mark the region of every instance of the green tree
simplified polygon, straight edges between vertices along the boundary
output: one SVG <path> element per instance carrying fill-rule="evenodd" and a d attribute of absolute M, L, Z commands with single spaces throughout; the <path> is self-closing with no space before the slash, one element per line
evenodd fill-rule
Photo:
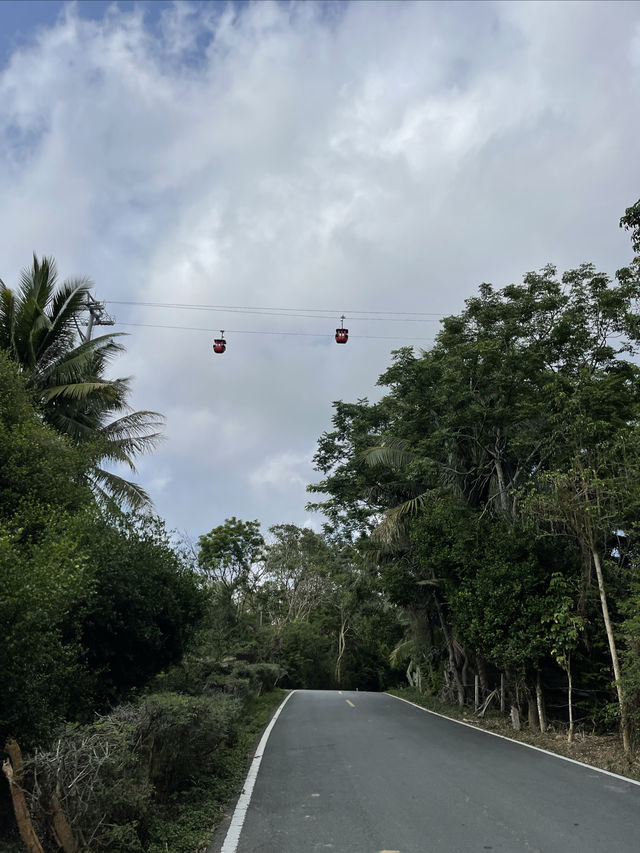
<path fill-rule="evenodd" d="M 115 508 L 98 509 L 82 520 L 80 528 L 81 543 L 94 573 L 94 592 L 82 612 L 81 637 L 90 671 L 95 674 L 95 690 L 97 701 L 102 705 L 120 698 L 133 688 L 140 688 L 155 674 L 180 659 L 200 626 L 205 613 L 206 597 L 197 574 L 175 547 L 161 519 L 146 514 L 124 513 Z"/>
<path fill-rule="evenodd" d="M 0 281 L 0 349 L 6 350 L 22 369 L 35 402 L 41 407 L 45 421 L 75 442 L 91 445 L 95 460 L 87 475 L 95 494 L 109 496 L 136 506 L 149 502 L 149 498 L 140 486 L 126 480 L 101 466 L 98 462 L 123 463 L 135 472 L 135 457 L 155 447 L 160 437 L 161 415 L 148 411 L 131 411 L 127 402 L 130 392 L 130 380 L 126 378 L 108 379 L 106 374 L 110 361 L 124 348 L 118 340 L 121 335 L 113 333 L 82 341 L 79 331 L 79 324 L 92 285 L 88 279 L 68 280 L 58 286 L 55 262 L 47 257 L 40 260 L 34 255 L 33 266 L 22 271 L 19 289 L 15 292 Z"/>
<path fill-rule="evenodd" d="M 286 622 L 308 619 L 311 612 L 326 602 L 331 595 L 333 586 L 330 577 L 333 554 L 324 537 L 311 530 L 292 524 L 279 524 L 269 528 L 271 540 L 265 553 L 263 582 L 256 591 L 258 598 L 257 604 L 270 624 L 277 626 Z"/>
<path fill-rule="evenodd" d="M 20 739 L 27 748 L 44 738 L 86 699 L 87 681 L 79 635 L 79 621 L 75 616 L 91 593 L 92 575 L 76 531 L 75 518 L 93 502 L 89 490 L 77 482 L 86 462 L 82 453 L 45 424 L 34 408 L 16 365 L 0 350 L 0 625 L 0 680 L 3 698 L 0 704 L 0 743 L 10 735 Z"/>
<path fill-rule="evenodd" d="M 445 642 L 449 660 L 461 644 L 464 619 L 453 624 L 455 592 L 439 581 L 455 574 L 455 563 L 446 566 L 446 535 L 437 543 L 438 504 L 431 498 L 446 495 L 459 502 L 458 519 L 471 512 L 471 529 L 488 541 L 504 524 L 516 540 L 529 539 L 526 574 L 536 578 L 527 603 L 531 624 L 523 627 L 521 657 L 533 663 L 550 639 L 541 628 L 537 598 L 547 590 L 554 567 L 541 561 L 536 532 L 524 532 L 521 521 L 535 515 L 529 495 L 532 488 L 555 507 L 540 524 L 541 536 L 560 526 L 575 555 L 589 554 L 579 596 L 584 597 L 592 568 L 599 575 L 616 528 L 628 529 L 637 503 L 632 489 L 638 457 L 634 443 L 640 388 L 638 368 L 630 360 L 640 335 L 640 320 L 636 309 L 640 288 L 637 261 L 618 272 L 614 281 L 587 263 L 558 277 L 554 266 L 525 276 L 523 283 L 498 290 L 485 283 L 460 315 L 445 318 L 433 349 L 417 355 L 407 348 L 394 353 L 394 363 L 378 381 L 387 391 L 379 403 L 336 404 L 334 430 L 321 437 L 315 463 L 325 478 L 311 490 L 329 496 L 316 506 L 325 510 L 333 527 L 357 521 L 356 533 L 377 537 L 380 569 L 388 594 L 402 592 L 409 615 L 412 599 L 417 648 L 419 635 L 456 629 Z M 411 540 L 412 519 L 433 527 L 428 561 L 423 565 Z M 574 523 L 576 494 L 593 523 L 598 494 L 602 513 L 596 527 Z M 621 224 L 638 233 L 637 205 L 629 209 Z M 485 551 L 484 582 L 490 589 L 490 566 L 499 564 Z M 583 466 L 582 481 L 569 483 L 566 477 Z M 465 568 L 469 569 L 480 552 L 471 546 Z M 595 470 L 598 489 L 582 487 Z M 518 563 L 511 568 L 512 575 L 514 591 L 518 581 Z M 460 524 L 451 522 L 453 536 L 459 535 Z M 434 555 L 440 554 L 441 567 L 436 572 Z M 497 558 L 501 550 L 495 542 L 491 547 Z M 460 577 L 473 582 L 472 571 Z M 498 600 L 489 608 L 499 613 Z"/>
<path fill-rule="evenodd" d="M 573 681 L 571 658 L 577 647 L 581 634 L 584 629 L 584 620 L 576 611 L 575 589 L 560 572 L 553 572 L 549 586 L 550 612 L 546 620 L 549 626 L 549 634 L 551 642 L 551 654 L 562 669 L 566 671 L 568 682 L 568 712 L 569 716 L 568 743 L 573 742 L 574 732 Z"/>
<path fill-rule="evenodd" d="M 260 531 L 260 523 L 256 520 L 245 522 L 233 517 L 198 538 L 198 566 L 210 583 L 222 585 L 232 595 L 238 597 L 240 609 L 248 590 L 254 587 L 260 574 L 264 555 L 264 540 Z"/>

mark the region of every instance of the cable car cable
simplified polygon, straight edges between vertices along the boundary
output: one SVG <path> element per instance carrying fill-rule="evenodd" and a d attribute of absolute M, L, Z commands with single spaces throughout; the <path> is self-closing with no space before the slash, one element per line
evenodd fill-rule
<path fill-rule="evenodd" d="M 194 310 L 208 310 L 242 312 L 254 312 L 259 314 L 274 315 L 274 312 L 286 312 L 280 316 L 294 316 L 306 314 L 316 316 L 320 319 L 329 319 L 341 313 L 343 309 L 336 310 L 326 309 L 290 308 L 259 306 L 237 306 L 189 303 L 174 303 L 128 300 L 121 300 L 105 299 L 105 303 L 146 307 L 152 307 Z M 419 321 L 414 318 L 423 317 L 440 318 L 447 315 L 439 312 L 406 312 L 362 310 L 344 310 L 344 313 L 354 317 L 354 315 L 383 315 L 380 319 L 398 320 L 405 317 L 412 321 Z M 359 316 L 355 319 L 377 319 L 379 318 Z"/>
<path fill-rule="evenodd" d="M 267 330 L 239 330 L 225 329 L 225 333 L 232 334 L 278 335 L 291 336 L 305 336 L 312 337 L 329 338 L 334 337 L 330 334 L 324 333 L 292 332 Z M 189 327 L 169 325 L 119 322 L 116 325 L 125 326 L 151 328 L 171 329 L 176 330 L 199 331 L 210 333 L 219 333 L 219 329 L 214 329 L 199 327 Z M 350 333 L 350 337 L 365 339 L 388 340 L 407 340 L 427 342 L 434 342 L 429 338 L 406 338 L 403 336 L 389 336 L 359 335 Z"/>

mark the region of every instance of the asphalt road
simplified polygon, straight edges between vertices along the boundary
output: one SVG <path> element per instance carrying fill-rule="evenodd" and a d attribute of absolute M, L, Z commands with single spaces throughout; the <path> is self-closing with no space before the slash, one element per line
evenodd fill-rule
<path fill-rule="evenodd" d="M 268 739 L 237 849 L 238 853 L 310 853 L 315 850 L 343 853 L 471 853 L 488 850 L 515 853 L 640 853 L 640 786 L 584 766 L 580 766 L 430 714 L 384 694 L 318 691 L 299 691 L 290 696 Z"/>

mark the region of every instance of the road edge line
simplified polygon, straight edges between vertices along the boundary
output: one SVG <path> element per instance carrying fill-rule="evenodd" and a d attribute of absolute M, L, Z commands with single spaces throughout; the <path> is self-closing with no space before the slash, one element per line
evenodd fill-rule
<path fill-rule="evenodd" d="M 242 792 L 238 800 L 223 844 L 220 853 L 235 853 L 238 845 L 245 818 L 249 805 L 266 744 L 273 728 L 286 703 L 296 691 L 292 690 L 285 697 L 275 712 L 261 738 L 246 776 Z"/>
<path fill-rule="evenodd" d="M 401 701 L 429 714 L 431 714 L 454 723 L 467 727 L 475 731 L 481 732 L 542 753 L 588 769 L 594 770 L 598 772 L 640 787 L 640 781 L 603 769 L 533 745 L 483 728 L 445 715 L 419 705 L 404 698 L 385 691 L 385 695 Z"/>

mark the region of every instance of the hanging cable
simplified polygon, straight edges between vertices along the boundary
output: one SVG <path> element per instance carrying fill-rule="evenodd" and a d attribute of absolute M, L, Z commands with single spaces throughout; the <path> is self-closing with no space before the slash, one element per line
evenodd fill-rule
<path fill-rule="evenodd" d="M 288 332 L 286 331 L 262 330 L 242 330 L 224 329 L 229 334 L 277 335 L 288 336 L 299 336 L 325 338 L 332 337 L 331 333 Z M 198 331 L 210 333 L 219 333 L 218 329 L 205 328 L 201 327 L 191 327 L 157 324 L 134 323 L 118 322 L 117 325 L 124 326 L 192 331 Z M 407 338 L 400 336 L 359 335 L 351 333 L 351 337 L 363 339 L 390 340 L 406 340 L 428 342 L 432 342 L 432 339 L 426 338 Z"/>
<path fill-rule="evenodd" d="M 265 316 L 302 317 L 313 319 L 332 319 L 336 314 L 340 314 L 343 310 L 291 308 L 275 308 L 256 306 L 238 306 L 186 303 L 174 303 L 128 300 L 105 300 L 108 304 L 170 309 L 226 312 L 251 314 Z M 443 313 L 429 312 L 410 312 L 372 311 L 346 311 L 353 319 L 388 322 L 423 322 L 443 317 Z"/>

